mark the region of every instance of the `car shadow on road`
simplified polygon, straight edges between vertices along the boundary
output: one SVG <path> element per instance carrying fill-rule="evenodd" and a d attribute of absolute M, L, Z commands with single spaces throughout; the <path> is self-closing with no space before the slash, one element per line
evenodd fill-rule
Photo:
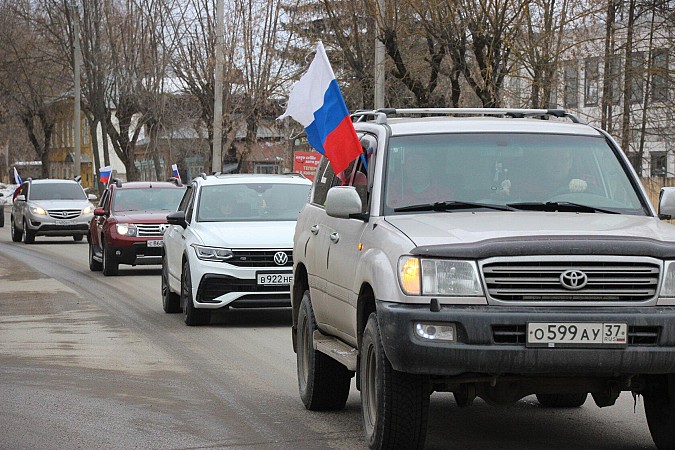
<path fill-rule="evenodd" d="M 289 306 L 288 308 L 260 308 L 232 309 L 212 312 L 211 317 L 210 326 L 215 327 L 245 327 L 250 326 L 267 327 L 290 326 L 292 322 L 292 310 Z"/>

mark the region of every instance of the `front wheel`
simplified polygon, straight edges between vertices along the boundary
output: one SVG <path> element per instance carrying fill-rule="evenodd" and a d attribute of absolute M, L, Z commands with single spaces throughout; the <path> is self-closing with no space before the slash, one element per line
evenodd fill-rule
<path fill-rule="evenodd" d="M 118 274 L 119 264 L 115 258 L 113 249 L 109 248 L 103 241 L 102 244 L 102 261 L 102 271 L 105 276 L 113 276 Z"/>
<path fill-rule="evenodd" d="M 75 242 L 79 242 L 83 240 L 84 236 L 85 235 L 73 235 L 73 238 Z"/>
<path fill-rule="evenodd" d="M 189 263 L 186 261 L 183 266 L 181 288 L 181 303 L 184 304 L 184 320 L 187 326 L 197 326 L 209 324 L 211 314 L 209 310 L 195 308 L 193 303 L 191 277 Z"/>
<path fill-rule="evenodd" d="M 360 360 L 361 400 L 364 430 L 368 444 L 371 449 L 399 448 L 404 449 L 423 449 L 426 436 L 429 410 L 430 388 L 428 377 L 400 372 L 393 369 L 385 354 L 376 314 L 372 313 L 368 319 L 361 343 Z"/>
<path fill-rule="evenodd" d="M 573 408 L 582 406 L 585 402 L 587 398 L 588 393 L 573 393 L 569 394 L 535 394 L 539 404 L 545 407 L 558 408 Z"/>
<path fill-rule="evenodd" d="M 35 241 L 35 234 L 29 230 L 26 222 L 24 219 L 23 228 L 22 239 L 25 244 L 33 244 Z"/>
<path fill-rule="evenodd" d="M 649 429 L 653 440 L 659 450 L 671 450 L 675 449 L 675 373 L 668 376 L 655 376 L 651 378 L 648 392 L 644 394 L 645 413 Z"/>
<path fill-rule="evenodd" d="M 163 310 L 167 313 L 177 313 L 181 312 L 180 301 L 180 296 L 170 290 L 168 276 L 168 262 L 165 256 L 162 260 L 161 292 L 162 298 Z"/>
<path fill-rule="evenodd" d="M 296 335 L 298 344 L 297 355 L 297 366 L 299 393 L 307 410 L 340 410 L 344 408 L 349 394 L 353 372 L 349 371 L 346 367 L 327 355 L 314 349 L 313 334 L 317 328 L 311 304 L 310 292 L 306 290 L 303 295 L 298 315 L 298 325 Z"/>

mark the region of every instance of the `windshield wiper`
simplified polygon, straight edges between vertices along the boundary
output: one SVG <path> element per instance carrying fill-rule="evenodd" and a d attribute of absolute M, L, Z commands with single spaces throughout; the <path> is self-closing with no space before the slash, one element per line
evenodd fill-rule
<path fill-rule="evenodd" d="M 413 205 L 395 208 L 393 212 L 404 212 L 427 211 L 437 211 L 442 212 L 463 209 L 478 209 L 483 208 L 504 211 L 511 211 L 516 210 L 509 206 L 490 204 L 459 201 L 446 201 L 440 202 Z"/>
<path fill-rule="evenodd" d="M 535 211 L 558 212 L 580 212 L 597 213 L 595 212 L 610 214 L 620 214 L 620 212 L 615 210 L 602 208 L 571 202 L 521 202 L 519 203 L 510 203 L 505 205 L 515 209 Z"/>

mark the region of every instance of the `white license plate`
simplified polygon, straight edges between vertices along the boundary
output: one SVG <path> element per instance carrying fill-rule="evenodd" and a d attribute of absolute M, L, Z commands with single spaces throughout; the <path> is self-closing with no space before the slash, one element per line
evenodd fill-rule
<path fill-rule="evenodd" d="M 163 245 L 163 240 L 148 240 L 147 243 L 147 247 L 162 247 Z"/>
<path fill-rule="evenodd" d="M 257 285 L 290 285 L 293 280 L 293 274 L 257 274 Z"/>
<path fill-rule="evenodd" d="M 548 347 L 565 346 L 609 346 L 626 345 L 627 341 L 627 324 L 623 323 L 599 323 L 557 322 L 551 323 L 548 322 L 544 323 L 527 323 L 527 345 L 532 346 L 544 346 Z"/>
<path fill-rule="evenodd" d="M 73 225 L 76 223 L 75 220 L 61 219 L 56 219 L 55 221 L 56 225 Z"/>

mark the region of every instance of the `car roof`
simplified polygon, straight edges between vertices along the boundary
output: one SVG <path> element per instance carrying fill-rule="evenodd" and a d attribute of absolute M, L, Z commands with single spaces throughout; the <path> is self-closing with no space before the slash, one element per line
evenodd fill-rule
<path fill-rule="evenodd" d="M 242 183 L 270 183 L 291 184 L 312 185 L 311 181 L 303 176 L 295 174 L 221 174 L 208 176 L 195 178 L 201 185 L 244 184 Z"/>
<path fill-rule="evenodd" d="M 180 185 L 180 186 L 173 182 L 159 181 L 136 181 L 132 182 L 123 182 L 119 187 L 113 183 L 109 186 L 115 186 L 116 189 L 138 189 L 161 188 L 177 188 L 182 189 L 186 186 Z"/>
<path fill-rule="evenodd" d="M 29 180 L 31 184 L 56 184 L 54 183 L 63 184 L 75 184 L 79 185 L 79 183 L 74 180 L 60 179 L 36 179 L 34 180 Z"/>
<path fill-rule="evenodd" d="M 413 135 L 451 133 L 522 133 L 545 134 L 560 134 L 594 136 L 598 137 L 602 135 L 598 130 L 589 125 L 559 120 L 543 120 L 531 118 L 504 118 L 482 117 L 445 117 L 409 118 L 388 118 L 387 123 L 391 130 L 392 136 L 401 135 Z"/>

